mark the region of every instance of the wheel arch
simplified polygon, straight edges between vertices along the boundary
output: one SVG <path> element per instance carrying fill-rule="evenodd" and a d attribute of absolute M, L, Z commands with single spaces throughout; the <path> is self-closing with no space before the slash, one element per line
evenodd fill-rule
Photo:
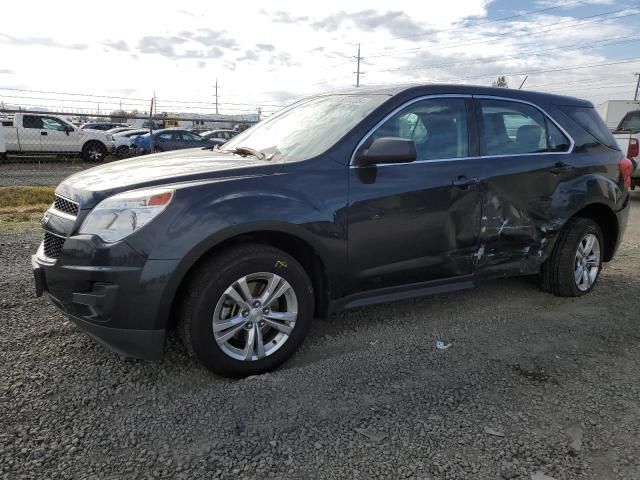
<path fill-rule="evenodd" d="M 223 250 L 242 243 L 258 243 L 272 246 L 281 250 L 295 258 L 303 267 L 309 276 L 314 289 L 315 318 L 324 318 L 328 315 L 329 303 L 329 278 L 326 272 L 325 264 L 320 255 L 317 248 L 303 235 L 282 229 L 270 228 L 259 229 L 235 232 L 222 239 L 218 239 L 204 243 L 195 248 L 193 252 L 189 254 L 176 271 L 167 286 L 167 304 L 159 311 L 166 312 L 167 318 L 166 324 L 168 329 L 174 328 L 178 322 L 180 303 L 187 280 L 193 271 L 212 256 Z"/>
<path fill-rule="evenodd" d="M 613 258 L 619 238 L 620 228 L 617 216 L 609 206 L 603 203 L 591 203 L 575 213 L 572 217 L 589 218 L 598 224 L 602 232 L 604 243 L 604 252 L 603 259 L 606 263 Z"/>

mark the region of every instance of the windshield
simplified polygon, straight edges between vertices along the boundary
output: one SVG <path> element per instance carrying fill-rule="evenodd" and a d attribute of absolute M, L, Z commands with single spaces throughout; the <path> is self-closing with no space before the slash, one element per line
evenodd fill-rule
<path fill-rule="evenodd" d="M 621 122 L 617 130 L 622 131 L 636 131 L 640 130 L 640 111 L 631 112 L 626 114 L 626 115 Z"/>
<path fill-rule="evenodd" d="M 304 100 L 281 112 L 238 135 L 222 146 L 222 151 L 232 151 L 237 148 L 247 147 L 264 154 L 266 158 L 287 161 L 295 161 L 307 159 L 322 153 L 332 146 L 360 121 L 378 106 L 390 97 L 386 95 L 342 95 L 336 94 Z"/>

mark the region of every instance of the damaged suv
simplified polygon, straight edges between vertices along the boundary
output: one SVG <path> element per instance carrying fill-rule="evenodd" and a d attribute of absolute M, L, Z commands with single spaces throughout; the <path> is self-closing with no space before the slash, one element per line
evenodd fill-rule
<path fill-rule="evenodd" d="M 43 218 L 44 240 L 32 260 L 38 294 L 47 293 L 52 302 L 89 335 L 124 356 L 153 359 L 162 356 L 167 332 L 176 328 L 189 353 L 217 374 L 238 377 L 269 371 L 284 362 L 300 346 L 312 322 L 337 310 L 465 289 L 486 278 L 539 274 L 543 289 L 560 296 L 582 296 L 594 288 L 604 262 L 612 260 L 627 224 L 631 165 L 588 101 L 540 93 L 470 86 L 428 85 L 359 89 L 305 98 L 230 140 L 221 148 L 191 149 L 116 162 L 77 173 L 57 186 L 54 203 Z"/>

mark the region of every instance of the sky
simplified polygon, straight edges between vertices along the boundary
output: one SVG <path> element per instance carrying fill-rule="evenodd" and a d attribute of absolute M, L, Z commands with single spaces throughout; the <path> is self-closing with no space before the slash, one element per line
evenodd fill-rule
<path fill-rule="evenodd" d="M 106 113 L 118 109 L 145 111 L 155 91 L 159 112 L 215 113 L 215 85 L 217 79 L 219 112 L 236 114 L 255 112 L 259 107 L 265 116 L 306 95 L 354 86 L 358 43 L 361 49 L 361 85 L 400 83 L 462 83 L 488 85 L 500 75 L 505 75 L 510 88 L 518 88 L 528 73 L 524 88 L 587 98 L 597 104 L 610 99 L 633 99 L 636 79 L 633 72 L 640 71 L 640 1 L 589 0 L 585 1 L 558 0 L 516 1 L 503 0 L 407 1 L 376 0 L 268 1 L 217 2 L 193 0 L 142 2 L 57 2 L 34 0 L 27 2 L 3 2 L 0 35 L 0 103 Z"/>

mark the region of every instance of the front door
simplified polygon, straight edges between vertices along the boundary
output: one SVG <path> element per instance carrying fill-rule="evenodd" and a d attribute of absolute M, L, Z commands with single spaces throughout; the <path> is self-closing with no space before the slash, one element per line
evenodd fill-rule
<path fill-rule="evenodd" d="M 78 135 L 75 129 L 69 133 L 70 126 L 56 118 L 52 117 L 42 117 L 41 145 L 43 151 L 52 152 L 74 152 L 78 151 Z"/>
<path fill-rule="evenodd" d="M 410 103 L 389 117 L 368 137 L 359 150 L 367 148 L 376 137 L 399 137 L 414 140 L 418 156 L 415 162 L 399 164 L 382 164 L 364 167 L 350 166 L 349 173 L 350 184 L 348 225 L 350 289 L 353 292 L 462 276 L 472 274 L 480 227 L 481 214 L 483 166 L 470 147 L 469 99 L 454 97 L 423 98 Z"/>

